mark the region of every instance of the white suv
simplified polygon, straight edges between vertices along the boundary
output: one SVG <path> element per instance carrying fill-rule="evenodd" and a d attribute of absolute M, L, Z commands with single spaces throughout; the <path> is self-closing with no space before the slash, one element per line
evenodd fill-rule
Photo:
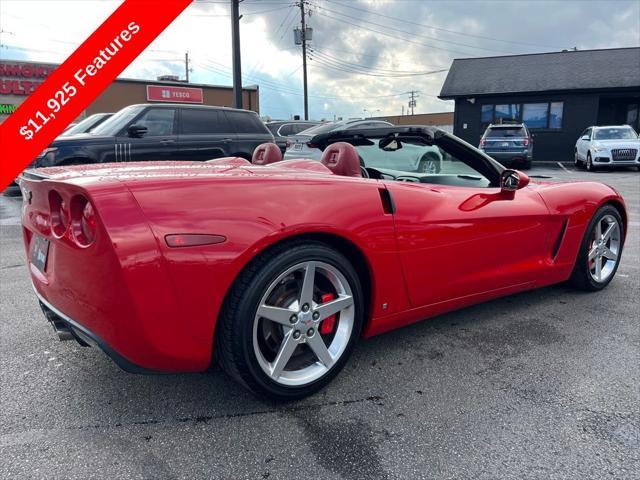
<path fill-rule="evenodd" d="M 640 170 L 640 140 L 637 133 L 628 125 L 620 126 L 595 126 L 587 128 L 581 135 L 576 143 L 574 157 L 575 166 L 585 166 L 587 170 L 591 171 L 599 167 L 628 166 L 635 166 Z"/>

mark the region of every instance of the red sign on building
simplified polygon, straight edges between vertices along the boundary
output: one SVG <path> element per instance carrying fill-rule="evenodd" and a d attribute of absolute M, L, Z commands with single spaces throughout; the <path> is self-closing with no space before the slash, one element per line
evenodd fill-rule
<path fill-rule="evenodd" d="M 203 103 L 203 90 L 199 88 L 169 86 L 147 85 L 147 100 L 150 101 L 168 102 L 189 103 Z"/>

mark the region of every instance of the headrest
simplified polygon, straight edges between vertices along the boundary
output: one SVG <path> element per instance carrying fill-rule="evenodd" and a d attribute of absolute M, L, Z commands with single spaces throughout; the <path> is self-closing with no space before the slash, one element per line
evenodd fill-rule
<path fill-rule="evenodd" d="M 282 154 L 280 148 L 276 144 L 272 143 L 263 143 L 257 147 L 254 151 L 252 158 L 252 163 L 258 165 L 265 165 L 277 162 L 282 160 Z"/>
<path fill-rule="evenodd" d="M 356 177 L 361 177 L 362 175 L 359 156 L 355 147 L 348 143 L 344 142 L 338 142 L 327 146 L 322 155 L 321 159 L 321 163 L 331 170 L 334 174 L 343 176 Z"/>

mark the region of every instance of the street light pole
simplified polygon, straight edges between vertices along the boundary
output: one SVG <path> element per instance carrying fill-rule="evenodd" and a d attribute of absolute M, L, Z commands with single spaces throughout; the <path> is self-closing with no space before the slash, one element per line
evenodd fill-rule
<path fill-rule="evenodd" d="M 232 58 L 233 80 L 233 106 L 236 108 L 243 108 L 242 93 L 241 62 L 240 43 L 240 31 L 239 22 L 241 17 L 239 14 L 239 0 L 231 0 L 231 19 L 232 41 Z"/>
<path fill-rule="evenodd" d="M 299 4 L 300 8 L 301 16 L 301 38 L 302 44 L 303 66 L 303 83 L 304 105 L 304 119 L 308 121 L 308 96 L 307 75 L 307 71 L 306 36 L 306 26 L 305 13 L 304 8 L 305 0 L 300 0 Z"/>

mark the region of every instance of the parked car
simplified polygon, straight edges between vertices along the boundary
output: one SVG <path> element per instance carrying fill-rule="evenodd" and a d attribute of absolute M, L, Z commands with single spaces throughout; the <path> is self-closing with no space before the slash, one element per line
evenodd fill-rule
<path fill-rule="evenodd" d="M 89 133 L 99 125 L 109 118 L 114 114 L 112 113 L 99 113 L 88 116 L 84 119 L 78 123 L 74 124 L 62 132 L 59 136 L 63 137 L 75 135 L 83 133 Z"/>
<path fill-rule="evenodd" d="M 359 336 L 372 336 L 442 313 L 509 294 L 566 281 L 589 292 L 604 289 L 614 277 L 622 254 L 628 218 L 622 196 L 613 188 L 598 182 L 534 183 L 523 173 L 508 169 L 456 137 L 431 127 L 399 127 L 330 132 L 313 137 L 323 154 L 321 160 L 281 160 L 280 150 L 272 144 L 257 148 L 255 165 L 238 158 L 224 158 L 208 162 L 144 162 L 35 169 L 25 172 L 19 181 L 24 194 L 22 220 L 29 275 L 45 314 L 61 337 L 100 347 L 124 369 L 136 372 L 188 372 L 208 370 L 215 357 L 230 376 L 258 395 L 288 400 L 311 394 L 330 382 L 345 364 Z M 405 159 L 395 164 L 397 154 L 409 145 L 431 152 L 435 146 L 443 157 L 443 170 L 437 174 L 405 170 Z M 384 166 L 361 166 L 357 148 L 377 146 L 388 159 Z"/>
<path fill-rule="evenodd" d="M 490 124 L 485 131 L 481 138 L 479 148 L 488 155 L 503 164 L 509 166 L 519 166 L 524 169 L 531 168 L 533 156 L 533 137 L 524 123 L 516 124 L 496 125 Z"/>
<path fill-rule="evenodd" d="M 283 159 L 298 159 L 303 158 L 319 160 L 323 153 L 310 141 L 313 136 L 324 133 L 352 128 L 378 128 L 393 125 L 390 123 L 382 120 L 362 119 L 353 119 L 324 123 L 303 131 L 296 135 L 289 137 L 290 142 L 287 144 L 287 148 Z"/>
<path fill-rule="evenodd" d="M 593 126 L 585 129 L 576 143 L 574 155 L 574 162 L 576 166 L 582 166 L 590 171 L 600 167 L 635 166 L 640 170 L 640 139 L 634 129 L 626 124 L 618 126 Z"/>
<path fill-rule="evenodd" d="M 305 121 L 273 121 L 265 123 L 267 127 L 273 135 L 276 143 L 280 148 L 283 154 L 286 150 L 289 136 L 295 135 L 307 129 L 315 126 L 319 124 L 319 122 Z"/>
<path fill-rule="evenodd" d="M 105 121 L 90 133 L 58 138 L 36 158 L 34 167 L 94 163 L 163 160 L 192 160 L 201 161 L 228 156 L 234 156 L 250 159 L 253 151 L 260 143 L 273 142 L 273 137 L 255 112 L 221 107 L 175 104 L 140 104 L 124 108 Z"/>

